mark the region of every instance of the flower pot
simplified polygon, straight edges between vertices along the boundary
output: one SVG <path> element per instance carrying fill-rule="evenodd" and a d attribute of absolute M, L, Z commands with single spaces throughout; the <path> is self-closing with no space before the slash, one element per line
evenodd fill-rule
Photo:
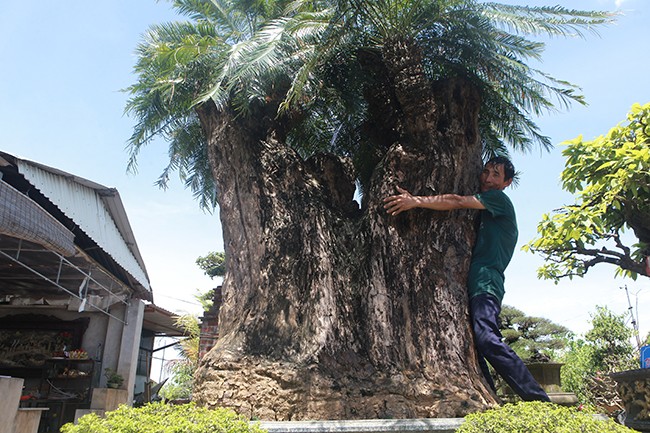
<path fill-rule="evenodd" d="M 526 364 L 526 366 L 533 376 L 547 393 L 552 402 L 560 405 L 573 406 L 578 402 L 577 396 L 573 393 L 569 392 L 563 392 L 561 388 L 561 378 L 560 373 L 563 363 L 547 362 L 531 362 Z"/>

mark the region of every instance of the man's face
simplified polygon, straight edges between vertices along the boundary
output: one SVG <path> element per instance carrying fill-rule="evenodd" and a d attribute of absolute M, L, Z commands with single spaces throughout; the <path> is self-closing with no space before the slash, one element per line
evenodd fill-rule
<path fill-rule="evenodd" d="M 504 164 L 487 164 L 482 171 L 480 178 L 480 189 L 482 193 L 489 190 L 503 190 L 512 183 L 512 179 L 505 180 Z"/>

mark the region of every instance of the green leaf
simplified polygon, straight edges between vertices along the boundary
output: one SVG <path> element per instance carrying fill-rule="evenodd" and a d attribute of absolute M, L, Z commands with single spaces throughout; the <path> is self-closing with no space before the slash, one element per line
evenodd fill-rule
<path fill-rule="evenodd" d="M 597 262 L 604 258 L 605 250 L 617 252 L 622 257 L 614 260 L 616 274 L 634 278 L 638 277 L 638 258 L 644 245 L 650 244 L 650 177 L 647 170 L 650 138 L 646 129 L 636 127 L 650 117 L 650 104 L 634 104 L 627 121 L 612 128 L 606 136 L 601 136 L 591 141 L 585 141 L 580 137 L 563 143 L 568 147 L 562 152 L 567 161 L 562 176 L 564 189 L 575 194 L 575 204 L 562 207 L 551 216 L 544 215 L 538 227 L 539 238 L 531 241 L 529 250 L 540 254 L 554 265 L 542 268 L 539 276 L 552 279 L 582 275 L 590 269 L 593 261 Z M 632 228 L 634 234 L 641 237 L 635 246 L 629 247 L 617 242 L 615 238 L 624 227 Z M 607 263 L 613 261 L 610 254 Z"/>

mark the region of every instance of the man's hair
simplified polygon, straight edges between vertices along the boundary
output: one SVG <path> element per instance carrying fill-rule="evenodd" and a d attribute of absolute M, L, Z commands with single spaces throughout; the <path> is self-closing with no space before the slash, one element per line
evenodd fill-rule
<path fill-rule="evenodd" d="M 513 164 L 507 157 L 501 156 L 496 156 L 489 159 L 485 165 L 503 165 L 504 169 L 504 180 L 509 180 L 514 178 L 515 174 L 515 169 Z"/>

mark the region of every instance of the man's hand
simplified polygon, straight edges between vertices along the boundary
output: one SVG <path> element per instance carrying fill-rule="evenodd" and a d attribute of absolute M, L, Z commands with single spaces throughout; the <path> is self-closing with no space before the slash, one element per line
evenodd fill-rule
<path fill-rule="evenodd" d="M 447 211 L 457 209 L 476 209 L 481 210 L 486 208 L 475 196 L 464 196 L 453 194 L 446 194 L 430 196 L 414 196 L 404 189 L 397 186 L 397 189 L 400 194 L 387 197 L 384 200 L 384 207 L 390 215 L 394 216 L 402 212 L 416 207 L 429 209 L 439 211 Z"/>
<path fill-rule="evenodd" d="M 387 197 L 383 200 L 385 204 L 384 203 L 384 207 L 390 215 L 394 216 L 404 211 L 406 211 L 418 206 L 419 202 L 418 198 L 412 195 L 406 190 L 398 186 L 397 190 L 400 194 Z"/>

